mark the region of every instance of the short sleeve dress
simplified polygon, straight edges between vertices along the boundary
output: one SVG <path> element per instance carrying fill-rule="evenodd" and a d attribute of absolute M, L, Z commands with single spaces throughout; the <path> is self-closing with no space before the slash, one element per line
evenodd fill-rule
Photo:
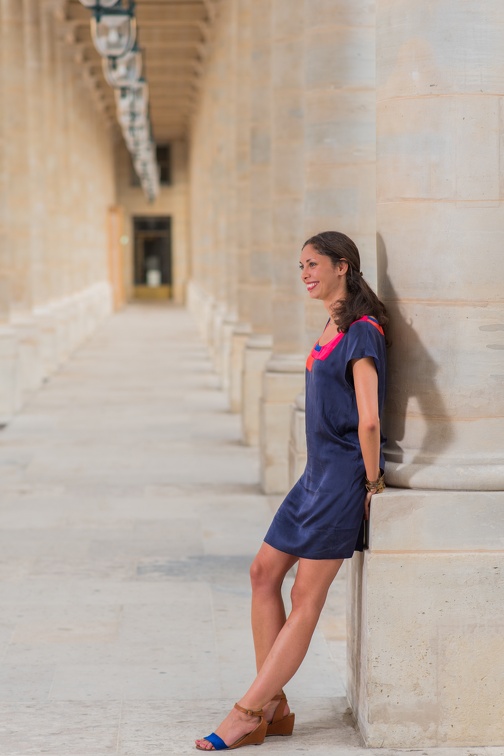
<path fill-rule="evenodd" d="M 386 347 L 383 329 L 372 316 L 365 316 L 351 324 L 347 332 L 338 334 L 332 341 L 322 347 L 315 345 L 306 363 L 306 422 L 307 462 L 305 471 L 281 504 L 264 539 L 266 543 L 279 550 L 298 557 L 313 559 L 339 559 L 351 557 L 354 551 L 363 549 L 363 507 L 366 494 L 364 465 L 358 437 L 358 415 L 350 361 L 370 356 L 374 361 L 378 376 L 378 403 L 381 417 L 385 396 L 386 364 Z M 382 434 L 381 441 L 380 468 L 384 469 L 383 448 L 384 438 Z"/>

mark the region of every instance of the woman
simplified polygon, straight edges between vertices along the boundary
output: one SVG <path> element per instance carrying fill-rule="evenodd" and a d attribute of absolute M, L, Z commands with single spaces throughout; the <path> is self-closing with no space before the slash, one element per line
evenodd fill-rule
<path fill-rule="evenodd" d="M 295 721 L 282 689 L 298 669 L 306 653 L 330 586 L 344 560 L 363 548 L 363 524 L 368 517 L 371 496 L 384 490 L 382 443 L 380 416 L 385 396 L 385 365 L 386 347 L 383 327 L 388 323 L 385 308 L 361 276 L 359 253 L 354 243 L 342 233 L 329 231 L 313 236 L 303 245 L 300 263 L 301 277 L 310 297 L 322 301 L 330 316 L 325 329 L 308 358 L 306 374 L 306 415 L 307 461 L 306 469 L 277 512 L 251 568 L 252 594 L 252 625 L 258 677 L 213 734 L 195 742 L 199 750 L 221 750 L 262 743 L 266 735 L 291 735 Z M 291 594 L 292 610 L 287 619 L 281 593 L 282 583 L 288 571 L 297 563 L 297 573 Z"/>

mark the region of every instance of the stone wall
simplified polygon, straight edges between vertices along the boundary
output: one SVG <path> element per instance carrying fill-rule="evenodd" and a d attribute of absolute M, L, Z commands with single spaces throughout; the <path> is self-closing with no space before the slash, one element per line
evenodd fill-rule
<path fill-rule="evenodd" d="M 387 481 L 395 487 L 374 500 L 370 550 L 364 560 L 354 559 L 354 595 L 362 595 L 350 608 L 349 696 L 367 744 L 420 747 L 428 745 L 504 745 L 503 651 L 504 611 L 503 551 L 504 515 L 504 421 L 502 380 L 504 259 L 502 253 L 504 202 L 501 164 L 504 91 L 504 56 L 501 40 L 503 12 L 501 3 L 489 0 L 479 3 L 444 1 L 430 4 L 378 1 L 377 6 L 377 235 L 379 289 L 392 317 L 387 408 Z"/>
<path fill-rule="evenodd" d="M 102 114 L 98 110 L 49 3 L 34 1 L 4 0 L 0 8 L 0 95 L 2 104 L 0 119 L 0 423 L 5 423 L 39 385 L 95 327 L 110 310 L 108 211 L 115 201 L 114 160 L 112 138 Z"/>
<path fill-rule="evenodd" d="M 323 324 L 325 313 L 318 303 L 308 302 L 299 278 L 298 259 L 302 242 L 315 232 L 335 227 L 350 234 L 360 246 L 364 270 L 371 283 L 376 282 L 375 207 L 375 111 L 374 4 L 370 2 L 293 2 L 289 0 L 227 0 L 221 3 L 191 131 L 191 198 L 192 276 L 190 297 L 225 387 L 229 389 L 231 409 L 241 413 L 244 443 L 259 445 L 262 486 L 267 493 L 283 493 L 304 460 L 302 401 L 298 402 L 301 417 L 292 425 L 302 431 L 289 438 L 290 413 L 303 386 L 305 354 Z"/>
<path fill-rule="evenodd" d="M 191 194 L 192 277 L 190 303 L 213 354 L 234 411 L 242 412 L 244 442 L 259 445 L 263 490 L 282 494 L 304 466 L 303 356 L 323 324 L 325 311 L 306 299 L 296 271 L 300 247 L 307 236 L 330 227 L 347 232 L 360 246 L 365 274 L 387 304 L 391 317 L 390 381 L 386 420 L 388 491 L 373 501 L 370 550 L 353 558 L 350 572 L 348 695 L 364 739 L 369 746 L 504 745 L 502 636 L 504 632 L 502 566 L 504 521 L 502 375 L 503 188 L 501 173 L 503 84 L 502 7 L 498 0 L 415 3 L 411 0 L 222 0 L 191 134 Z"/>

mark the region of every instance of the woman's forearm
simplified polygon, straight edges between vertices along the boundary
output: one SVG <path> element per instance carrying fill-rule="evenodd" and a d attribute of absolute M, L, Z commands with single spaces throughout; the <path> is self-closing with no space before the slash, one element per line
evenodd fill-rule
<path fill-rule="evenodd" d="M 358 430 L 358 435 L 363 459 L 367 478 L 371 481 L 377 480 L 380 475 L 380 426 L 378 420 L 376 424 L 364 423 L 359 423 Z"/>

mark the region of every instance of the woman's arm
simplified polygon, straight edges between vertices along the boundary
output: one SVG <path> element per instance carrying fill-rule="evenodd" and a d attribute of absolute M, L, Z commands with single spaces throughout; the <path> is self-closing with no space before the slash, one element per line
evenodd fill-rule
<path fill-rule="evenodd" d="M 353 377 L 359 418 L 358 433 L 367 479 L 372 482 L 380 478 L 380 425 L 378 403 L 378 376 L 373 359 L 368 357 L 352 361 Z M 371 493 L 367 493 L 365 504 L 365 517 L 368 518 Z"/>

